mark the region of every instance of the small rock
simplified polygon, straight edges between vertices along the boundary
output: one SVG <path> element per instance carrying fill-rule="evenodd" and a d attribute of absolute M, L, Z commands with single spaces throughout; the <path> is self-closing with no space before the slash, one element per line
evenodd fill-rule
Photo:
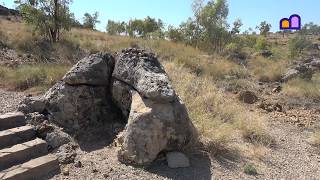
<path fill-rule="evenodd" d="M 108 178 L 110 176 L 107 174 L 103 174 L 104 178 Z"/>
<path fill-rule="evenodd" d="M 83 166 L 82 165 L 81 161 L 76 161 L 74 165 L 74 166 L 79 168 Z"/>
<path fill-rule="evenodd" d="M 99 171 L 97 169 L 93 169 L 92 172 L 93 173 L 97 173 Z"/>
<path fill-rule="evenodd" d="M 74 161 L 77 155 L 76 151 L 73 149 L 72 145 L 68 144 L 65 144 L 58 148 L 56 152 L 56 156 L 57 156 L 60 163 L 63 164 L 67 164 L 74 163 Z"/>
<path fill-rule="evenodd" d="M 64 167 L 62 171 L 62 172 L 64 176 L 68 176 L 69 174 L 69 168 L 65 167 Z"/>
<path fill-rule="evenodd" d="M 59 147 L 70 142 L 72 138 L 69 135 L 62 131 L 56 130 L 47 134 L 46 139 L 47 143 L 53 148 L 54 148 L 54 149 Z"/>
<path fill-rule="evenodd" d="M 275 93 L 277 93 L 281 91 L 282 89 L 282 87 L 280 86 L 276 86 L 278 87 L 273 88 L 272 92 Z"/>
<path fill-rule="evenodd" d="M 25 113 L 26 114 L 36 112 L 38 112 L 42 113 L 44 111 L 45 107 L 45 100 L 40 97 L 36 97 L 28 96 L 19 104 L 18 109 L 18 110 Z"/>
<path fill-rule="evenodd" d="M 248 104 L 252 104 L 256 102 L 258 99 L 256 95 L 254 95 L 256 94 L 250 91 L 242 91 L 239 95 L 239 100 L 243 102 Z"/>
<path fill-rule="evenodd" d="M 182 153 L 180 152 L 170 152 L 166 154 L 167 162 L 168 162 L 168 166 L 171 168 L 182 168 L 189 167 L 190 165 L 190 163 L 188 157 Z"/>

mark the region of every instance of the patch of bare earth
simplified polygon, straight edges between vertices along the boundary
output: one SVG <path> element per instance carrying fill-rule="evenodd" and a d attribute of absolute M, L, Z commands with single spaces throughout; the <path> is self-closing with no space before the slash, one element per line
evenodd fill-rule
<path fill-rule="evenodd" d="M 12 92 L 6 91 L 0 88 L 0 114 L 2 114 L 13 111 L 17 110 L 18 105 L 21 101 L 25 95 L 24 93 L 18 92 Z"/>

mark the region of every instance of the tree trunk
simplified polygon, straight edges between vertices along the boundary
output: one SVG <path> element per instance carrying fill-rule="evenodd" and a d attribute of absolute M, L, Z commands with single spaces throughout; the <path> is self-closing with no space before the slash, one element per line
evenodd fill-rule
<path fill-rule="evenodd" d="M 52 41 L 55 42 L 57 41 L 58 33 L 58 28 L 59 30 L 58 23 L 58 9 L 59 7 L 58 0 L 54 0 L 54 28 L 52 34 Z"/>

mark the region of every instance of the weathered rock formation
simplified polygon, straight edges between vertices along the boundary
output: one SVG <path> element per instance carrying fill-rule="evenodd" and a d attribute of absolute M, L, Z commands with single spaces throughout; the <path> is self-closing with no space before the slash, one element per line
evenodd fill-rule
<path fill-rule="evenodd" d="M 320 70 L 320 59 L 310 59 L 306 61 L 291 68 L 287 70 L 286 74 L 283 75 L 282 80 L 284 82 L 285 82 L 296 77 L 300 77 L 306 79 L 311 79 L 313 75 L 315 72 Z"/>
<path fill-rule="evenodd" d="M 109 54 L 104 54 L 100 53 L 89 56 L 81 60 L 65 75 L 61 81 L 57 83 L 41 98 L 29 98 L 20 105 L 20 110 L 29 113 L 39 112 L 45 115 L 50 123 L 53 123 L 61 127 L 68 132 L 72 132 L 86 129 L 93 126 L 97 126 L 101 123 L 107 124 L 113 122 L 127 122 L 125 130 L 118 135 L 117 142 L 119 147 L 118 156 L 122 162 L 143 165 L 150 163 L 155 159 L 160 152 L 165 151 L 181 150 L 197 137 L 196 131 L 188 116 L 186 108 L 181 100 L 176 94 L 166 73 L 154 54 L 136 49 L 126 49 L 117 55 L 115 59 Z M 55 142 L 56 131 L 50 131 L 46 135 L 55 146 L 63 145 L 68 136 L 58 136 L 60 140 Z M 59 143 L 61 138 L 62 137 L 63 143 Z"/>

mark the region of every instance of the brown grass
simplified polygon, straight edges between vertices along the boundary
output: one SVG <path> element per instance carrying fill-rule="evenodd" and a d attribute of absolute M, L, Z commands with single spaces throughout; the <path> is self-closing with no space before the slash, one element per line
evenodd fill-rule
<path fill-rule="evenodd" d="M 289 96 L 301 98 L 307 98 L 316 99 L 320 99 L 320 73 L 316 73 L 318 74 L 314 74 L 313 78 L 311 80 L 307 80 L 298 78 L 288 81 L 284 87 L 284 92 Z"/>
<path fill-rule="evenodd" d="M 284 59 L 279 59 L 273 60 L 275 59 L 266 58 L 258 56 L 255 59 L 251 59 L 249 62 L 249 67 L 251 71 L 252 71 L 257 80 L 264 82 L 277 81 L 281 79 L 281 77 L 283 74 L 287 69 L 289 63 L 288 60 Z"/>

